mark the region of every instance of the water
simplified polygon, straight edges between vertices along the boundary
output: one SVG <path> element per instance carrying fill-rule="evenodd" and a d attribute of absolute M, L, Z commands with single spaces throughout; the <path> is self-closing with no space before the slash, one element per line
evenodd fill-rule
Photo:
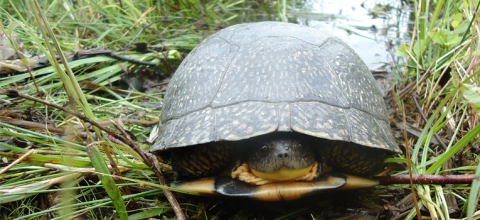
<path fill-rule="evenodd" d="M 365 1 L 347 0 L 308 0 L 304 6 L 304 9 L 300 8 L 291 11 L 290 14 L 296 15 L 298 23 L 321 29 L 341 39 L 354 49 L 371 69 L 376 69 L 381 68 L 386 64 L 393 64 L 392 54 L 395 55 L 396 47 L 404 42 L 407 37 L 408 21 L 410 11 L 408 7 L 402 6 L 400 1 L 381 1 L 369 0 Z M 325 15 L 326 19 L 317 19 L 308 14 L 302 14 L 306 7 L 309 7 L 313 13 Z"/>

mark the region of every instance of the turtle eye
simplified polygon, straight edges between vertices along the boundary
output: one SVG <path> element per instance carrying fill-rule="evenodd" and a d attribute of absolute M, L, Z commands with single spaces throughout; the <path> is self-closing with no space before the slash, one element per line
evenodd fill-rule
<path fill-rule="evenodd" d="M 261 157 L 265 157 L 268 156 L 270 149 L 269 151 L 269 147 L 268 147 L 265 145 L 261 147 L 257 150 L 257 154 Z"/>
<path fill-rule="evenodd" d="M 297 143 L 294 144 L 294 151 L 296 151 L 298 155 L 304 156 L 307 152 L 308 151 L 306 146 L 302 145 L 302 144 L 297 142 Z"/>

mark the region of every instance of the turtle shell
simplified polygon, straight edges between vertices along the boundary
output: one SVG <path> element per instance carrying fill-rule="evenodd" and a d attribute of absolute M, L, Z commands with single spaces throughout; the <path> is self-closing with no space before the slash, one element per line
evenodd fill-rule
<path fill-rule="evenodd" d="M 314 28 L 289 23 L 275 22 L 260 22 L 235 25 L 222 30 L 206 39 L 199 45 L 183 60 L 167 88 L 160 123 L 159 136 L 151 151 L 156 152 L 164 150 L 218 141 L 237 141 L 274 132 L 296 132 L 320 138 L 350 142 L 373 148 L 385 149 L 394 152 L 401 152 L 395 142 L 390 130 L 386 108 L 380 91 L 369 69 L 354 51 L 340 40 Z"/>

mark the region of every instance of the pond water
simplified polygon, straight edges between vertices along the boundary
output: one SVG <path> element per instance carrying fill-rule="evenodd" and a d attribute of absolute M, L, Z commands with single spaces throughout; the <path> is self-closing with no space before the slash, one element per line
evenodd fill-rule
<path fill-rule="evenodd" d="M 411 11 L 408 5 L 399 0 L 367 0 L 363 1 L 351 0 L 308 0 L 304 1 L 290 0 L 266 1 L 255 1 L 257 5 L 250 3 L 243 6 L 249 10 L 240 14 L 234 21 L 239 23 L 269 20 L 281 20 L 283 10 L 282 5 L 286 5 L 284 17 L 284 21 L 302 24 L 320 29 L 339 38 L 353 48 L 366 63 L 371 70 L 378 69 L 393 64 L 393 58 L 396 52 L 396 47 L 407 42 L 409 38 L 407 34 L 409 17 Z"/>
<path fill-rule="evenodd" d="M 299 14 L 297 16 L 299 23 L 318 28 L 339 38 L 352 47 L 367 64 L 370 69 L 376 69 L 381 67 L 386 63 L 392 63 L 392 53 L 395 54 L 396 50 L 396 46 L 400 45 L 407 37 L 408 20 L 410 11 L 407 6 L 402 6 L 400 1 L 379 1 L 369 0 L 365 1 L 347 0 L 308 0 L 306 6 L 311 6 L 312 12 L 328 15 L 332 15 L 330 19 L 320 20 Z"/>

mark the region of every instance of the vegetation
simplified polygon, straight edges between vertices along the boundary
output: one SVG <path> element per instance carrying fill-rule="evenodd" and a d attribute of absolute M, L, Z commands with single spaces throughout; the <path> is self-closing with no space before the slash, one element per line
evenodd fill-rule
<path fill-rule="evenodd" d="M 162 185 L 138 152 L 118 142 L 132 143 L 121 136 L 110 136 L 75 116 L 81 114 L 114 131 L 113 122 L 134 136 L 140 148 L 147 149 L 157 132 L 152 131 L 161 113 L 162 96 L 169 79 L 184 56 L 206 37 L 222 28 L 235 23 L 268 20 L 295 22 L 299 13 L 286 14 L 292 6 L 303 2 L 285 1 L 216 0 L 206 2 L 198 0 L 122 1 L 0 1 L 0 53 L 0 103 L 0 219 L 23 218 L 27 219 L 76 217 L 137 219 L 153 217 L 172 218 L 176 216 L 162 189 L 169 188 Z M 478 74 L 479 36 L 479 1 L 437 0 L 433 1 L 418 0 L 410 3 L 412 11 L 411 43 L 399 46 L 396 53 L 400 58 L 392 70 L 395 77 L 390 94 L 392 99 L 391 117 L 392 127 L 398 134 L 399 143 L 408 153 L 388 159 L 387 163 L 400 163 L 408 166 L 413 174 L 455 174 L 474 173 L 479 177 L 478 159 L 480 126 L 478 112 L 480 105 Z M 480 181 L 476 178 L 471 185 L 415 185 L 420 212 L 411 207 L 406 209 L 404 218 L 413 219 L 419 214 L 438 219 L 467 218 L 472 219 L 480 215 L 478 204 Z M 269 207 L 272 214 L 254 212 L 257 203 L 251 202 L 238 207 L 222 200 L 174 194 L 188 217 L 202 219 L 231 218 L 243 219 L 254 218 L 300 219 L 316 217 L 313 210 L 326 207 L 333 202 L 331 198 L 300 207 L 293 205 L 288 208 Z M 18 94 L 6 93 L 6 89 L 13 89 L 64 108 L 68 113 L 52 105 L 19 97 Z M 159 165 L 168 181 L 174 179 L 170 167 L 160 161 Z M 410 190 L 409 185 L 378 186 L 379 190 Z M 366 201 L 382 204 L 381 199 L 369 196 L 370 190 L 360 196 Z M 391 175 L 409 173 L 405 170 L 390 172 Z M 392 217 L 394 212 L 382 209 Z M 394 199 L 401 199 L 406 195 L 400 194 Z"/>

